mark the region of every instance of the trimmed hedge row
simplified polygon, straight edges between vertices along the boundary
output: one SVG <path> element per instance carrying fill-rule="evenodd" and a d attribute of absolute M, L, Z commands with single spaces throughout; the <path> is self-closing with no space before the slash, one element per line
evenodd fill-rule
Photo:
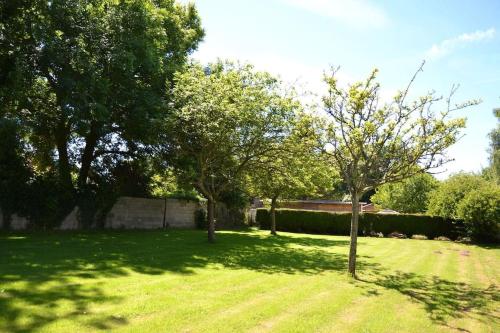
<path fill-rule="evenodd" d="M 415 234 L 420 234 L 432 238 L 443 236 L 454 239 L 463 233 L 463 225 L 460 221 L 455 221 L 434 216 L 405 214 L 393 215 L 385 215 L 373 213 L 361 213 L 359 221 L 359 235 L 368 235 L 372 232 L 381 232 L 385 235 L 395 231 L 406 234 L 409 237 Z M 310 233 L 315 234 L 350 235 L 351 213 L 339 213 L 323 211 L 300 210 L 288 209 L 276 209 L 276 226 L 278 231 Z M 270 214 L 268 209 L 257 209 L 256 222 L 260 225 L 260 229 L 270 229 Z"/>

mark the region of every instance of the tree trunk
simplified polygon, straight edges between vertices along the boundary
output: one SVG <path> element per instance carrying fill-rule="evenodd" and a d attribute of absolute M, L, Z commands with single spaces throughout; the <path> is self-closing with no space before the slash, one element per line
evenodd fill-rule
<path fill-rule="evenodd" d="M 62 121 L 57 127 L 55 135 L 56 146 L 58 153 L 58 167 L 59 179 L 61 183 L 66 190 L 73 190 L 73 186 L 71 176 L 71 170 L 69 161 L 68 148 L 68 132 L 65 125 Z"/>
<path fill-rule="evenodd" d="M 209 197 L 207 203 L 207 215 L 208 229 L 208 241 L 211 243 L 215 242 L 215 220 L 214 216 L 215 202 L 213 198 Z"/>
<path fill-rule="evenodd" d="M 275 213 L 277 201 L 277 197 L 275 195 L 271 200 L 271 211 L 270 209 L 271 219 L 270 232 L 272 235 L 276 235 L 276 222 Z"/>
<path fill-rule="evenodd" d="M 86 184 L 91 165 L 94 159 L 94 153 L 98 138 L 96 125 L 93 124 L 90 131 L 89 135 L 86 137 L 84 150 L 82 155 L 81 162 L 81 166 L 78 178 L 78 186 L 80 189 Z"/>
<path fill-rule="evenodd" d="M 349 261 L 348 266 L 348 272 L 354 279 L 356 276 L 356 261 L 357 243 L 357 239 L 359 219 L 359 197 L 357 192 L 351 193 L 352 201 L 352 216 L 351 220 L 350 241 Z"/>

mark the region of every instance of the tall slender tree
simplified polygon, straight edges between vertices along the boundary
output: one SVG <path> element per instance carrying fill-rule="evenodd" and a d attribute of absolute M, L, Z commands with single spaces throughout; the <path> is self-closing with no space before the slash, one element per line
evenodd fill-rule
<path fill-rule="evenodd" d="M 453 85 L 450 95 L 444 100 L 445 104 L 437 113 L 433 106 L 444 98 L 430 93 L 410 103 L 407 102 L 408 94 L 418 72 L 422 70 L 423 63 L 406 88 L 397 94 L 391 102 L 382 104 L 380 100 L 380 86 L 376 81 L 377 70 L 373 71 L 365 81 L 355 83 L 344 89 L 339 86 L 335 70 L 325 77 L 329 92 L 323 98 L 324 108 L 331 120 L 327 128 L 324 142 L 325 148 L 346 183 L 352 199 L 352 213 L 348 273 L 355 278 L 359 209 L 359 199 L 366 192 L 386 183 L 396 182 L 440 166 L 449 161 L 445 154 L 446 149 L 457 141 L 460 136 L 460 130 L 465 127 L 465 119 L 460 118 L 454 119 L 450 118 L 453 111 L 478 103 L 478 101 L 470 101 L 454 106 L 450 100 L 458 87 Z"/>

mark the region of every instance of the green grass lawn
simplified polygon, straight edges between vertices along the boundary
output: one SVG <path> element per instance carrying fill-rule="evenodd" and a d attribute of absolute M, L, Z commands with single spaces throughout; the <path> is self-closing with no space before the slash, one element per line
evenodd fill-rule
<path fill-rule="evenodd" d="M 83 332 L 94 331 L 155 332 L 486 332 L 500 332 L 500 292 L 498 286 L 500 274 L 500 252 L 498 248 L 465 245 L 449 242 L 368 238 L 359 238 L 358 260 L 359 280 L 353 280 L 346 276 L 348 237 L 282 233 L 276 237 L 268 236 L 267 232 L 219 232 L 217 244 L 208 244 L 203 231 L 134 231 L 89 233 L 17 234 L 0 234 L 0 332 Z"/>

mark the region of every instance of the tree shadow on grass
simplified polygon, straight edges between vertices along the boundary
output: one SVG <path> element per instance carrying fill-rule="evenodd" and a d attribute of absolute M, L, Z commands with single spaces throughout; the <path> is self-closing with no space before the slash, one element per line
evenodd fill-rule
<path fill-rule="evenodd" d="M 80 320 L 91 314 L 91 312 L 88 307 L 88 303 L 117 302 L 121 299 L 119 296 L 113 296 L 105 295 L 97 286 L 84 286 L 80 284 L 65 284 L 60 282 L 54 287 L 45 288 L 34 284 L 30 284 L 22 289 L 18 288 L 10 288 L 7 290 L 3 290 L 0 299 L 0 331 L 11 332 L 32 332 L 54 321 L 69 319 L 74 320 Z M 113 318 L 107 317 L 101 319 L 95 324 L 99 327 L 111 328 L 117 326 L 117 322 Z M 55 313 L 54 308 L 60 302 L 67 302 L 71 303 L 71 311 L 61 314 Z M 22 324 L 17 320 L 24 316 Z"/>
<path fill-rule="evenodd" d="M 103 289 L 98 282 L 91 279 L 125 276 L 132 271 L 144 274 L 162 274 L 169 271 L 178 274 L 195 274 L 196 269 L 208 266 L 226 269 L 247 269 L 269 274 L 279 273 L 288 274 L 316 274 L 326 271 L 344 272 L 347 268 L 347 255 L 328 252 L 327 249 L 334 247 L 347 247 L 349 241 L 293 235 L 267 236 L 260 233 L 242 232 L 220 233 L 216 244 L 208 244 L 202 231 L 125 231 L 120 232 L 65 233 L 0 235 L 0 316 L 0 331 L 15 332 L 28 332 L 63 319 L 78 321 L 96 330 L 108 330 L 113 327 L 127 324 L 127 318 L 115 317 L 101 317 L 92 314 L 90 304 L 119 304 L 123 298 Z M 362 256 L 359 260 L 359 269 L 377 269 L 376 265 L 369 263 Z M 57 310 L 60 304 L 64 304 L 65 308 Z"/>
<path fill-rule="evenodd" d="M 500 292 L 497 286 L 493 284 L 485 288 L 478 288 L 462 282 L 454 282 L 434 276 L 428 277 L 414 273 L 396 271 L 395 273 L 383 273 L 381 270 L 369 272 L 363 279 L 358 277 L 357 281 L 364 283 L 362 287 L 367 288 L 367 295 L 378 295 L 378 291 L 373 286 L 382 287 L 389 290 L 394 290 L 408 297 L 413 301 L 422 304 L 430 319 L 435 323 L 458 331 L 469 332 L 468 330 L 450 325 L 449 321 L 453 319 L 468 318 L 473 318 L 489 323 L 499 321 L 497 305 L 500 300 Z"/>
<path fill-rule="evenodd" d="M 28 332 L 63 319 L 81 322 L 92 330 L 108 330 L 129 323 L 127 318 L 93 314 L 91 304 L 115 304 L 118 309 L 122 298 L 91 279 L 120 277 L 135 272 L 152 275 L 170 272 L 177 274 L 196 274 L 196 270 L 207 266 L 229 270 L 246 269 L 268 274 L 319 274 L 323 272 L 346 272 L 347 265 L 348 240 L 291 234 L 282 234 L 275 237 L 253 232 L 219 233 L 217 244 L 208 244 L 203 231 L 123 231 L 119 232 L 107 232 L 0 235 L 0 331 L 15 332 Z M 413 273 L 389 272 L 366 256 L 357 258 L 361 279 L 353 283 L 367 290 L 367 295 L 377 295 L 381 289 L 395 290 L 422 305 L 433 322 L 447 326 L 450 318 L 459 318 L 478 314 L 485 320 L 498 320 L 492 305 L 499 301 L 499 294 L 496 285 L 483 289 L 434 277 L 428 277 Z M 66 305 L 63 314 L 56 306 L 62 303 Z"/>

